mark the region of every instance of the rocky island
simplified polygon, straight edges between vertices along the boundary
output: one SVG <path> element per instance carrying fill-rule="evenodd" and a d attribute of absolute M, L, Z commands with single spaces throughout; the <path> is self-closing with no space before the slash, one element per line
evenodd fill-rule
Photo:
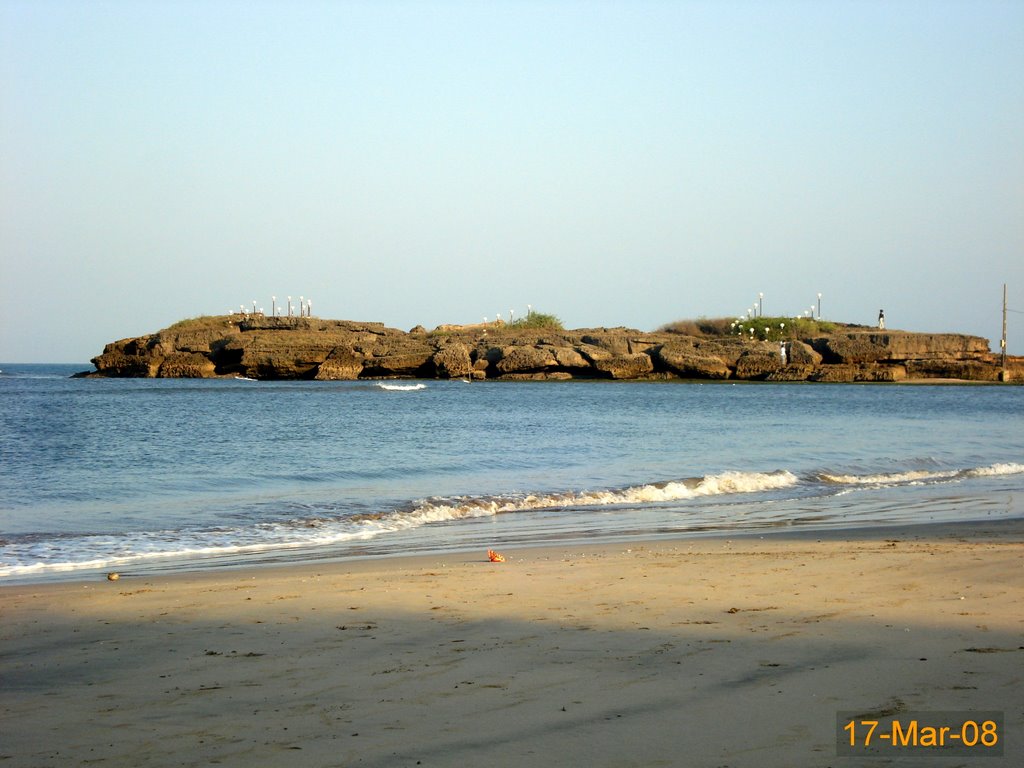
<path fill-rule="evenodd" d="M 184 378 L 243 377 L 268 380 L 346 380 L 392 378 L 521 380 L 597 379 L 634 380 L 674 379 L 848 382 L 892 382 L 915 380 L 1019 381 L 1024 373 L 1023 358 L 1008 358 L 1005 373 L 1000 356 L 989 351 L 989 341 L 978 336 L 891 331 L 813 321 L 793 324 L 751 323 L 751 335 L 715 322 L 676 324 L 651 333 L 625 328 L 562 329 L 493 323 L 440 326 L 432 331 L 419 327 L 406 332 L 377 323 L 300 317 L 269 317 L 253 314 L 204 317 L 186 320 L 152 334 L 113 342 L 91 361 L 96 368 L 79 376 Z"/>

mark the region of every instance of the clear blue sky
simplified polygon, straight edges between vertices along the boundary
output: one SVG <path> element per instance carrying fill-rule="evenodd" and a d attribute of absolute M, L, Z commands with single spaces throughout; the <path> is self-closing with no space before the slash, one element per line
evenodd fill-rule
<path fill-rule="evenodd" d="M 763 291 L 765 314 L 797 314 L 822 295 L 824 317 L 872 324 L 883 307 L 891 328 L 982 334 L 998 345 L 1003 282 L 1009 283 L 1011 308 L 1024 309 L 1024 2 L 1004 2 L 771 2 L 358 2 L 1 0 L 0 10 L 0 361 L 86 362 L 110 340 L 150 332 L 185 318 L 303 294 L 322 317 L 380 321 L 402 329 L 536 310 L 557 314 L 568 327 L 625 325 L 649 331 L 675 319 L 742 314 Z M 1024 314 L 1010 313 L 1010 351 L 1024 355 Z"/>

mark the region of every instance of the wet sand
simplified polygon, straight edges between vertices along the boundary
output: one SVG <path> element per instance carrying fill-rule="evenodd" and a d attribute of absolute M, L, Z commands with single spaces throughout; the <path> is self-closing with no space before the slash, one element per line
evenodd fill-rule
<path fill-rule="evenodd" d="M 122 579 L 0 588 L 0 767 L 57 766 L 641 766 L 1020 765 L 1024 740 L 1024 520 L 1001 523 L 721 539 L 683 539 L 504 551 L 506 563 L 490 563 L 485 552 L 236 570 L 154 577 L 125 574 Z M 1008 738 L 1005 758 L 836 757 L 836 711 L 879 715 L 924 710 L 1003 710 Z"/>

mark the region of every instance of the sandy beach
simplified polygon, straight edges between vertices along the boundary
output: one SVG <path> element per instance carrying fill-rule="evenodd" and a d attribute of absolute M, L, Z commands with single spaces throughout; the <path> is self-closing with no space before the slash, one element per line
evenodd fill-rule
<path fill-rule="evenodd" d="M 484 552 L 220 571 L 2 588 L 0 594 L 0 764 L 8 768 L 81 765 L 100 766 L 741 766 L 936 765 L 935 756 L 856 758 L 836 756 L 836 712 L 850 710 L 866 717 L 935 710 L 1003 710 L 1006 756 L 942 758 L 941 765 L 1020 765 L 1024 725 L 1024 521 L 1001 523 L 818 534 L 671 540 L 503 551 L 506 563 L 490 563 Z"/>

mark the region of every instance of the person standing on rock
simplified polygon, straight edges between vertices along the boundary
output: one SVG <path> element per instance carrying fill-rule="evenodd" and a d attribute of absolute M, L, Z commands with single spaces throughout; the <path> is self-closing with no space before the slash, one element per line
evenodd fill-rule
<path fill-rule="evenodd" d="M 884 310 L 880 308 L 878 319 L 878 326 L 879 330 L 885 330 L 885 323 Z"/>

